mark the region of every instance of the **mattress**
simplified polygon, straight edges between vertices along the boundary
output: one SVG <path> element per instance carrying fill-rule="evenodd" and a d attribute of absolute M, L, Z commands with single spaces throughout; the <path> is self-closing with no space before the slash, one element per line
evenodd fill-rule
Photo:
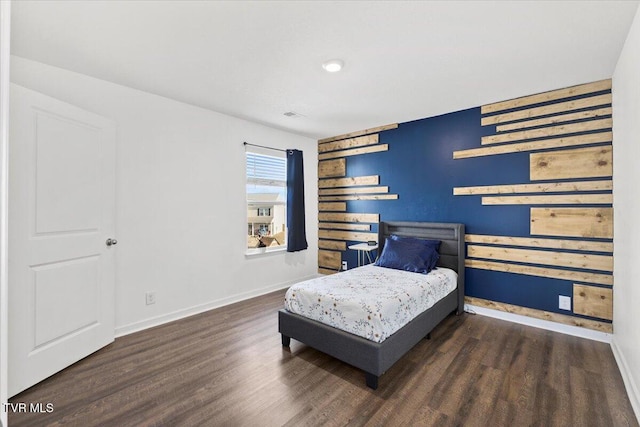
<path fill-rule="evenodd" d="M 342 330 L 378 343 L 382 342 L 427 309 L 456 289 L 457 285 L 457 273 L 450 269 L 438 267 L 427 274 L 415 273 L 369 265 L 298 283 L 289 288 L 285 296 L 285 310 Z"/>

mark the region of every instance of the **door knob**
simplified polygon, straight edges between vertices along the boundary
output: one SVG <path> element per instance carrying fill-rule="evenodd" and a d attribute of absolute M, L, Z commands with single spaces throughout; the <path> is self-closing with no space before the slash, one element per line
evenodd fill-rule
<path fill-rule="evenodd" d="M 116 245 L 118 243 L 116 239 L 114 239 L 108 238 L 106 241 L 106 245 L 109 246 Z"/>

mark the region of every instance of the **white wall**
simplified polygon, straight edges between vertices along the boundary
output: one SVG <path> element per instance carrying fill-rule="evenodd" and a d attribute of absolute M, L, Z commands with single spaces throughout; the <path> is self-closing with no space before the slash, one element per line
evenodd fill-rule
<path fill-rule="evenodd" d="M 638 306 L 640 302 L 640 225 L 640 191 L 638 187 L 640 180 L 640 169 L 637 164 L 640 159 L 640 8 L 638 10 L 613 76 L 614 146 L 613 172 L 614 192 L 614 307 L 614 334 L 612 346 L 622 373 L 628 393 L 636 414 L 640 419 L 640 412 L 638 386 L 640 386 L 640 320 Z"/>
<path fill-rule="evenodd" d="M 8 399 L 8 384 L 7 380 L 8 368 L 7 362 L 8 356 L 8 300 L 8 275 L 7 271 L 8 257 L 8 230 L 7 226 L 8 212 L 7 202 L 8 198 L 8 155 L 9 93 L 10 34 L 10 10 L 11 2 L 1 0 L 0 5 L 0 425 L 7 426 L 7 412 L 3 409 Z"/>
<path fill-rule="evenodd" d="M 12 60 L 11 78 L 13 82 L 112 119 L 117 123 L 117 258 L 116 319 L 117 333 L 121 334 L 197 311 L 267 292 L 315 275 L 317 270 L 317 143 L 310 139 L 189 105 L 14 56 Z M 279 253 L 246 258 L 245 162 L 243 141 L 280 148 L 297 148 L 304 151 L 307 234 L 310 249 L 297 253 Z M 145 291 L 156 291 L 156 305 L 145 306 Z"/>

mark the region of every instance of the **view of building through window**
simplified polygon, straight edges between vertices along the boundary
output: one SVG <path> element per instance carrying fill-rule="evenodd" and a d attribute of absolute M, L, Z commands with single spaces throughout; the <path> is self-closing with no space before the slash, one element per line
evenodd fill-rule
<path fill-rule="evenodd" d="M 276 247 L 285 245 L 286 231 L 286 160 L 284 152 L 281 157 L 248 152 L 246 153 L 247 195 L 247 249 L 266 247 Z"/>

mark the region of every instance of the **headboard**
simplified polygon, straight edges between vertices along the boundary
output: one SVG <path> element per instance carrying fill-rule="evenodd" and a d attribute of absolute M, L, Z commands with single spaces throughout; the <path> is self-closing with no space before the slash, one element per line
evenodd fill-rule
<path fill-rule="evenodd" d="M 378 254 L 382 253 L 386 237 L 393 235 L 426 239 L 432 239 L 441 241 L 439 252 L 440 258 L 437 265 L 452 269 L 458 273 L 458 301 L 459 313 L 464 309 L 465 259 L 465 229 L 464 224 L 456 223 L 405 222 L 380 222 L 378 229 L 378 243 L 379 247 Z"/>

